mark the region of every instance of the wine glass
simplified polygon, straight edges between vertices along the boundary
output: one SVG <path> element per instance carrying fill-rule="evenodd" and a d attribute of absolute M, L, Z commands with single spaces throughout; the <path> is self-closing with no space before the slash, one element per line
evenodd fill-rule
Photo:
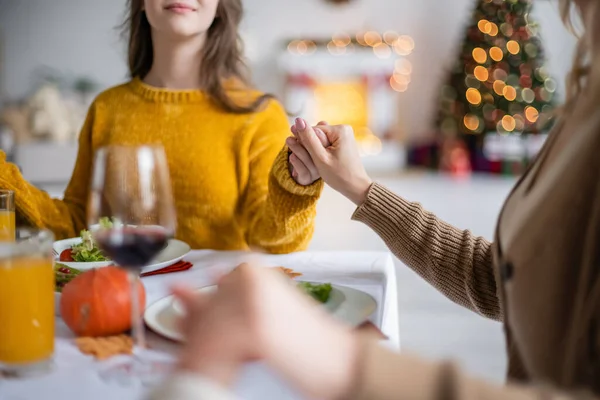
<path fill-rule="evenodd" d="M 126 270 L 131 284 L 131 307 L 132 335 L 134 342 L 141 351 L 145 348 L 145 334 L 139 302 L 139 278 L 141 270 L 162 250 L 167 246 L 169 239 L 174 235 L 176 224 L 176 216 L 167 161 L 163 148 L 159 146 L 145 145 L 141 146 L 111 145 L 100 149 L 96 152 L 88 208 L 88 225 L 93 237 L 104 253 L 120 267 Z M 140 357 L 133 357 L 131 368 L 127 368 L 133 375 L 142 375 L 136 369 L 135 363 Z"/>

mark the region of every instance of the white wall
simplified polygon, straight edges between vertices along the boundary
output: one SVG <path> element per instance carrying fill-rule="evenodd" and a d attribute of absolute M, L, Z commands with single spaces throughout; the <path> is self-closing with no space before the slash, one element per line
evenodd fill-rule
<path fill-rule="evenodd" d="M 473 0 L 358 0 L 346 7 L 329 6 L 322 0 L 244 0 L 246 9 L 243 31 L 256 82 L 261 89 L 280 94 L 281 78 L 277 73 L 275 58 L 284 39 L 302 36 L 328 36 L 340 30 L 352 32 L 367 28 L 382 31 L 390 29 L 411 35 L 415 39 L 416 49 L 411 57 L 414 67 L 413 80 L 408 91 L 401 95 L 399 112 L 405 128 L 413 136 L 426 132 L 436 104 L 434 100 L 446 67 L 456 55 Z M 31 90 L 37 68 L 43 65 L 65 72 L 94 77 L 104 86 L 109 86 L 124 80 L 126 75 L 124 52 L 116 27 L 121 21 L 125 0 L 0 0 L 0 47 L 3 51 L 0 66 L 0 93 L 9 98 L 19 98 Z M 541 27 L 551 69 L 554 75 L 561 83 L 571 61 L 574 41 L 562 27 L 554 2 L 538 0 L 535 4 L 534 14 Z"/>

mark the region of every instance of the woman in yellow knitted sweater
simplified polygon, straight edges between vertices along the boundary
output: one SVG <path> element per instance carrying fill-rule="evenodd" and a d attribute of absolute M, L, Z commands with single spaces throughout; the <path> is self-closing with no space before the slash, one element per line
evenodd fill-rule
<path fill-rule="evenodd" d="M 94 154 L 99 147 L 114 144 L 162 144 L 167 155 L 178 216 L 177 237 L 189 243 L 193 248 L 242 249 L 257 247 L 273 253 L 284 253 L 304 249 L 312 236 L 316 205 L 323 183 L 299 164 L 291 177 L 285 140 L 289 136 L 288 123 L 284 109 L 275 101 L 248 89 L 240 69 L 241 62 L 237 39 L 237 28 L 242 15 L 241 0 L 170 1 L 158 0 L 130 0 L 128 15 L 130 82 L 110 89 L 99 95 L 91 106 L 80 136 L 78 156 L 72 177 L 62 200 L 53 199 L 24 180 L 16 166 L 6 162 L 4 154 L 0 160 L 0 187 L 16 191 L 17 216 L 32 225 L 51 229 L 58 238 L 73 237 L 85 228 L 87 199 Z"/>

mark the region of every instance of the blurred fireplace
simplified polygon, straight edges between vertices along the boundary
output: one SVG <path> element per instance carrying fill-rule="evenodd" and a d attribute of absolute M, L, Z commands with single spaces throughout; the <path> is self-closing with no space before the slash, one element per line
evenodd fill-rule
<path fill-rule="evenodd" d="M 366 164 L 378 164 L 373 168 L 394 169 L 404 166 L 404 149 L 399 139 L 397 115 L 398 99 L 399 92 L 405 91 L 410 80 L 410 70 L 405 67 L 408 62 L 404 57 L 391 54 L 383 58 L 376 55 L 371 48 L 359 49 L 342 54 L 336 54 L 327 49 L 317 49 L 313 52 L 302 54 L 287 51 L 280 56 L 280 66 L 286 75 L 286 80 L 284 101 L 287 110 L 304 118 L 312 124 L 324 120 L 331 124 L 346 124 L 353 127 L 360 150 Z M 399 72 L 402 68 L 409 73 L 404 75 Z"/>

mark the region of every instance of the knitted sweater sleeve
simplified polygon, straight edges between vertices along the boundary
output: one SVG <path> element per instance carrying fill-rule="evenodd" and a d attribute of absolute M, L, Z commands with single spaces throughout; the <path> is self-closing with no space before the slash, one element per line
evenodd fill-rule
<path fill-rule="evenodd" d="M 492 257 L 492 244 L 483 238 L 472 235 L 470 231 L 458 229 L 442 221 L 431 213 L 424 210 L 420 204 L 408 202 L 376 182 L 369 190 L 366 202 L 356 210 L 353 219 L 365 223 L 379 235 L 398 258 L 451 300 L 482 315 L 492 319 L 502 320 L 502 312 L 499 300 L 497 296 Z"/>
<path fill-rule="evenodd" d="M 44 228 L 53 231 L 57 239 L 73 237 L 78 236 L 80 231 L 86 227 L 86 207 L 92 164 L 91 134 L 94 117 L 94 108 L 93 104 L 89 111 L 79 138 L 79 145 L 75 168 L 62 200 L 52 198 L 46 193 L 28 182 L 21 174 L 17 166 L 6 161 L 6 155 L 0 151 L 0 188 L 11 190 L 15 192 L 15 203 L 17 219 L 37 228 Z"/>
<path fill-rule="evenodd" d="M 248 183 L 244 196 L 242 213 L 247 226 L 246 239 L 250 246 L 272 253 L 288 253 L 306 249 L 314 231 L 314 225 L 316 214 L 316 205 L 323 188 L 323 181 L 319 180 L 308 186 L 299 185 L 291 177 L 288 160 L 288 150 L 284 143 L 289 134 L 289 124 L 283 109 L 277 102 L 272 102 L 255 131 L 250 146 L 250 165 Z"/>

